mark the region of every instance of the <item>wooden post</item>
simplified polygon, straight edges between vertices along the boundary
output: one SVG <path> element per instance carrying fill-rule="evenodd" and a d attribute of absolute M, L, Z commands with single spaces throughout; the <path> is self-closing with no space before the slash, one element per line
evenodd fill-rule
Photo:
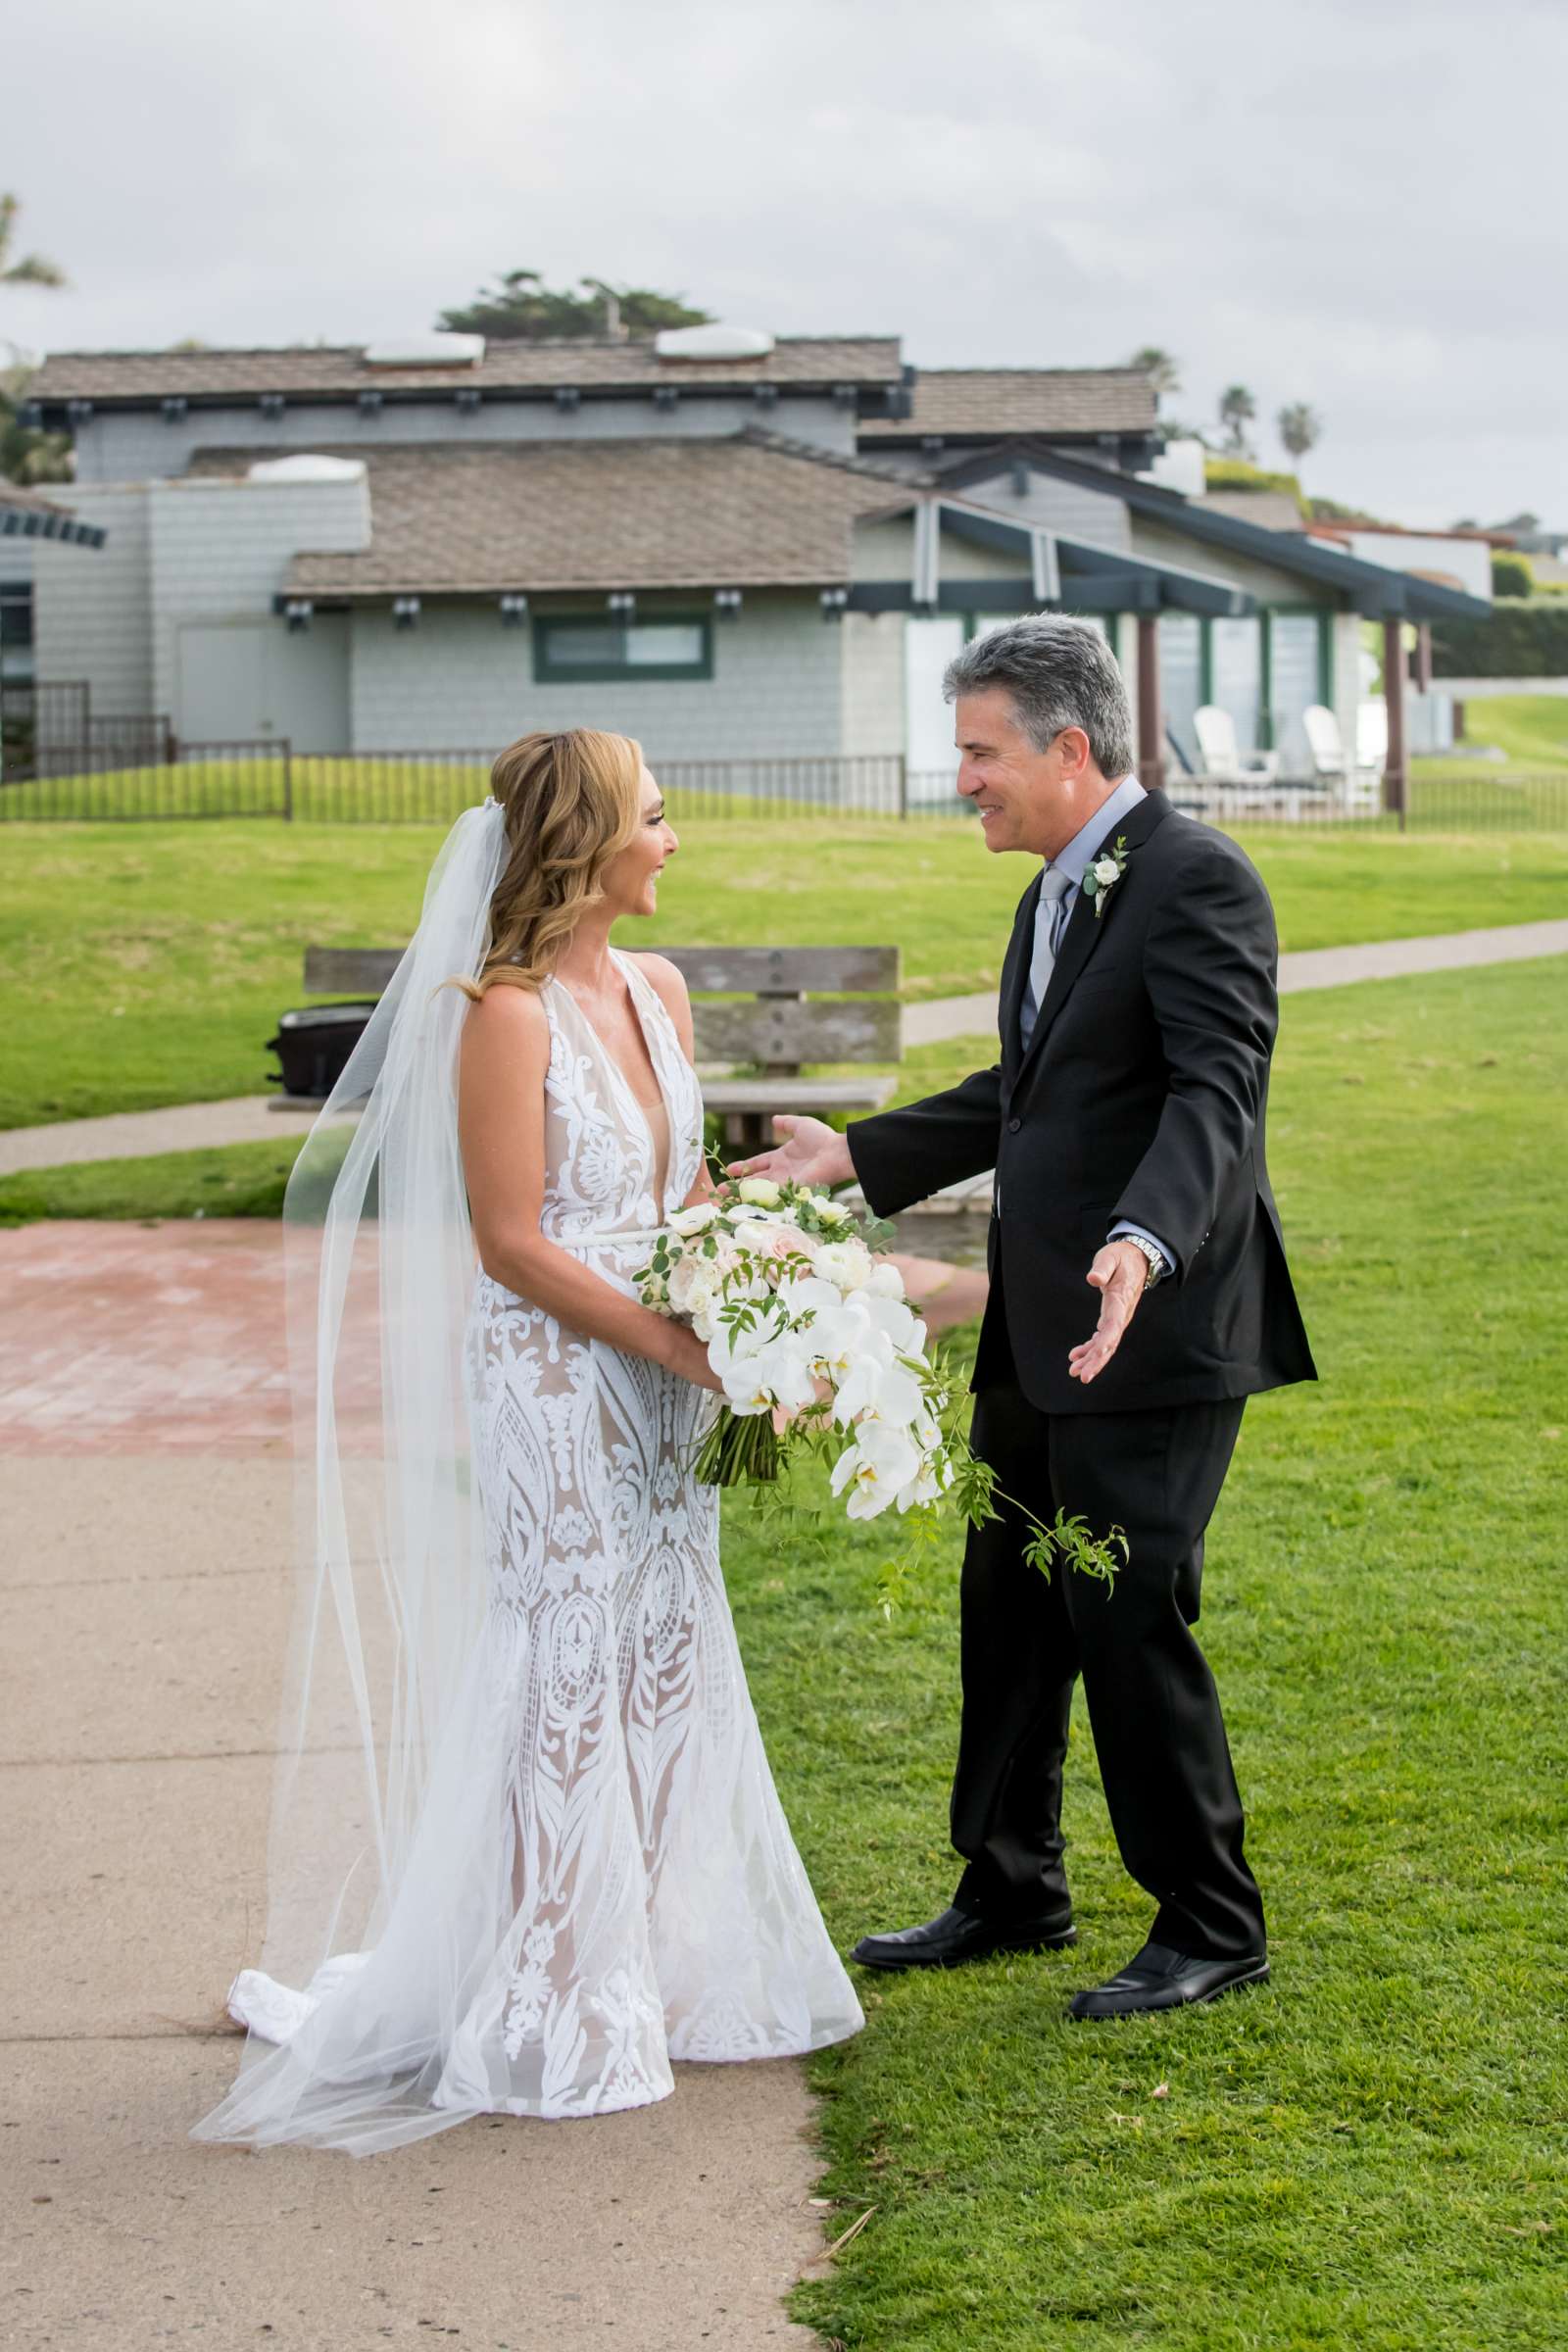
<path fill-rule="evenodd" d="M 1138 776 L 1146 791 L 1156 789 L 1163 783 L 1163 728 L 1158 657 L 1157 612 L 1140 612 L 1137 617 Z"/>
<path fill-rule="evenodd" d="M 1402 621 L 1395 616 L 1384 621 L 1383 676 L 1387 717 L 1387 748 L 1384 777 L 1384 807 L 1398 815 L 1400 831 L 1405 828 L 1407 809 L 1407 767 L 1405 714 L 1406 664 Z"/>
<path fill-rule="evenodd" d="M 1430 622 L 1418 623 L 1416 653 L 1415 675 L 1416 690 L 1424 696 L 1431 691 L 1433 674 L 1432 665 L 1432 638 Z"/>

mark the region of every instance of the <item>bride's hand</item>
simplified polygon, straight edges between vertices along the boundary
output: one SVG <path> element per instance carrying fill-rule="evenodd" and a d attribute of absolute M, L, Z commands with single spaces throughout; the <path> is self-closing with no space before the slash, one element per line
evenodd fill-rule
<path fill-rule="evenodd" d="M 721 1395 L 723 1391 L 721 1382 L 710 1366 L 706 1346 L 689 1326 L 672 1322 L 667 1327 L 670 1335 L 667 1351 L 663 1358 L 666 1368 L 696 1385 Z"/>
<path fill-rule="evenodd" d="M 773 1120 L 774 1132 L 784 1139 L 773 1150 L 728 1166 L 727 1173 L 733 1180 L 752 1175 L 808 1186 L 825 1186 L 849 1181 L 856 1173 L 845 1138 L 821 1120 L 807 1116 L 780 1115 Z"/>

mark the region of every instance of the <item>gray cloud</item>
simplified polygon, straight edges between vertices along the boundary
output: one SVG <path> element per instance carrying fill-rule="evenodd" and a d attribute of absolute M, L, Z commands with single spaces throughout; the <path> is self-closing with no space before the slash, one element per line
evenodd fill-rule
<path fill-rule="evenodd" d="M 38 94 L 8 122 L 7 179 L 26 201 L 26 238 L 68 265 L 69 294 L 6 293 L 0 333 L 30 348 L 156 345 L 188 332 L 223 342 L 356 337 L 429 320 L 498 269 L 526 263 L 565 278 L 587 270 L 686 289 L 725 315 L 790 331 L 903 331 L 908 355 L 927 364 L 1068 365 L 1111 361 L 1152 340 L 1183 358 L 1182 414 L 1208 415 L 1223 383 L 1251 384 L 1265 421 L 1285 400 L 1309 399 L 1327 420 L 1309 485 L 1417 522 L 1531 507 L 1568 525 L 1560 164 L 1552 131 L 1568 94 L 1568 14 L 1552 0 L 1396 7 L 1379 0 L 1199 0 L 1177 12 L 1159 0 L 799 0 L 787 10 L 646 0 L 274 0 L 212 12 L 185 0 L 56 0 L 10 35 L 11 87 Z"/>

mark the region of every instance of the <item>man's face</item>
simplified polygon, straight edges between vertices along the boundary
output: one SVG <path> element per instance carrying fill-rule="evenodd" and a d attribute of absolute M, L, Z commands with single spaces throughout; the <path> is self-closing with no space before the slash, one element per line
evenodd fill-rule
<path fill-rule="evenodd" d="M 1089 760 L 1088 739 L 1079 728 L 1064 728 L 1045 751 L 1038 750 L 1016 721 L 1010 696 L 1004 688 L 993 687 L 957 698 L 956 706 L 956 742 L 961 756 L 956 789 L 978 809 L 987 848 L 994 853 L 1016 850 L 1047 858 L 1072 838 L 1073 788 Z"/>

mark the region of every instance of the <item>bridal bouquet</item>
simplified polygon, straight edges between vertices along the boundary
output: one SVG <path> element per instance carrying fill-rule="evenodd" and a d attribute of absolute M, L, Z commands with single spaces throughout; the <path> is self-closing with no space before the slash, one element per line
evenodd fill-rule
<path fill-rule="evenodd" d="M 873 1253 L 892 1229 L 857 1216 L 825 1192 L 753 1176 L 721 1187 L 710 1200 L 674 1212 L 637 1279 L 643 1304 L 689 1325 L 705 1344 L 725 1399 L 694 1464 L 697 1479 L 711 1486 L 771 1485 L 799 1453 L 815 1452 L 829 1466 L 831 1488 L 853 1520 L 870 1520 L 890 1508 L 916 1515 L 919 1536 L 933 1537 L 945 1505 L 976 1523 L 995 1515 L 993 1471 L 973 1455 L 958 1425 L 960 1404 L 943 1361 L 927 1357 L 925 1326 L 908 1304 L 897 1266 Z M 1097 1541 L 1082 1522 L 1059 1513 L 1053 1529 L 1034 1521 L 1026 1554 L 1048 1574 L 1054 1551 L 1108 1582 L 1121 1533 Z"/>

